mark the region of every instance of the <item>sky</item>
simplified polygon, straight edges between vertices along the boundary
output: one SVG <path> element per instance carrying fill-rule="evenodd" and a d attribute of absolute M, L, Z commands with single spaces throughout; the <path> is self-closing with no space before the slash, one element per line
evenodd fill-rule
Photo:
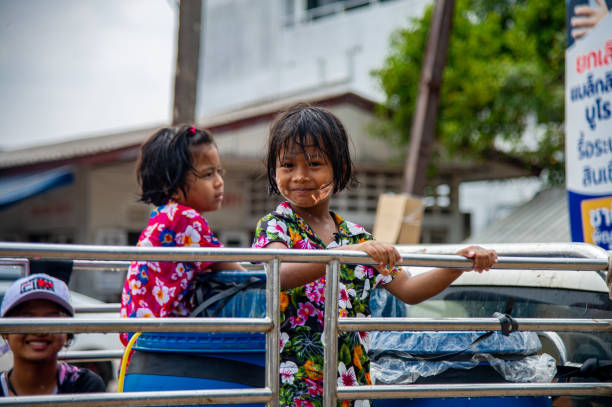
<path fill-rule="evenodd" d="M 9 150 L 113 132 L 167 124 L 171 119 L 176 51 L 178 0 L 0 0 L 0 121 L 4 130 L 0 133 L 0 149 Z"/>

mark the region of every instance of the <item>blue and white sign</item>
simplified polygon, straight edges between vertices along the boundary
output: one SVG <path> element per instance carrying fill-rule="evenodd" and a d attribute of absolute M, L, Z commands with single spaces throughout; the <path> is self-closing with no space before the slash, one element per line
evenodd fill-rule
<path fill-rule="evenodd" d="M 566 95 L 565 100 L 566 146 L 566 174 L 571 233 L 572 241 L 593 243 L 608 250 L 612 248 L 612 13 L 607 13 L 587 34 L 576 40 L 566 49 Z"/>

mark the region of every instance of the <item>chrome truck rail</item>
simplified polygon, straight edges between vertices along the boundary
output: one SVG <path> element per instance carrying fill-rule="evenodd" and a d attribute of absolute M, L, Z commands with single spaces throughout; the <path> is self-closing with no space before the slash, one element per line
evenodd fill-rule
<path fill-rule="evenodd" d="M 585 243 L 532 243 L 528 244 L 522 243 L 486 243 L 481 246 L 491 249 L 496 250 L 499 256 L 509 256 L 513 257 L 517 256 L 528 257 L 555 257 L 604 259 L 608 259 L 609 255 L 607 251 L 597 246 Z M 456 244 L 434 244 L 430 245 L 396 245 L 397 249 L 402 253 L 441 254 L 453 254 L 467 245 Z"/>
<path fill-rule="evenodd" d="M 310 262 L 326 264 L 326 296 L 324 348 L 324 406 L 335 407 L 337 400 L 427 397 L 544 396 L 571 395 L 612 397 L 612 383 L 516 383 L 453 385 L 385 385 L 352 387 L 336 386 L 337 333 L 341 331 L 364 330 L 499 330 L 499 321 L 494 318 L 458 318 L 436 319 L 414 318 L 338 318 L 337 308 L 339 264 L 375 264 L 365 253 L 355 251 L 283 250 L 220 248 L 149 248 L 114 246 L 62 245 L 0 242 L 0 259 L 71 259 L 80 267 L 92 270 L 91 263 L 102 262 L 100 267 L 123 268 L 132 260 L 185 261 L 243 261 L 260 262 L 267 265 L 266 300 L 266 318 L 184 318 L 130 319 L 56 318 L 52 320 L 41 318 L 22 318 L 0 319 L 0 333 L 29 332 L 266 332 L 266 367 L 265 387 L 256 389 L 140 392 L 115 394 L 105 393 L 0 398 L 0 405 L 107 406 L 130 405 L 149 406 L 175 404 L 189 405 L 222 403 L 231 404 L 256 402 L 278 407 L 279 378 L 279 343 L 280 299 L 279 271 L 282 262 Z M 498 250 L 500 256 L 494 268 L 505 269 L 608 271 L 610 261 L 608 252 L 588 244 L 493 244 L 484 246 Z M 470 261 L 454 254 L 462 245 L 438 245 L 434 246 L 398 246 L 404 266 L 466 268 L 472 265 Z M 612 320 L 517 318 L 520 331 L 587 331 L 612 332 Z M 71 355 L 75 358 L 95 357 L 97 355 Z M 113 357 L 112 351 L 98 357 Z M 102 307 L 83 312 L 99 312 Z"/>

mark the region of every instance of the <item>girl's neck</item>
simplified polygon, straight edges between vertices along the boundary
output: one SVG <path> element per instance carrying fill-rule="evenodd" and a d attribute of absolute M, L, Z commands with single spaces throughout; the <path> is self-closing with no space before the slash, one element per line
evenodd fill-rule
<path fill-rule="evenodd" d="M 323 241 L 326 246 L 335 240 L 335 237 L 338 230 L 335 220 L 332 217 L 329 211 L 329 205 L 321 205 L 321 206 L 309 208 L 297 208 L 292 206 L 294 212 L 304 219 L 304 220 L 316 235 Z"/>
<path fill-rule="evenodd" d="M 298 207 L 292 204 L 291 205 L 294 212 L 306 220 L 321 220 L 326 219 L 330 217 L 329 208 L 329 202 L 325 201 L 316 206 L 305 208 Z"/>
<path fill-rule="evenodd" d="M 25 395 L 50 394 L 54 392 L 58 384 L 58 366 L 55 359 L 52 363 L 48 362 L 42 363 L 32 363 L 28 362 L 18 363 L 16 362 L 7 379 L 10 380 L 12 387 L 20 396 Z"/>

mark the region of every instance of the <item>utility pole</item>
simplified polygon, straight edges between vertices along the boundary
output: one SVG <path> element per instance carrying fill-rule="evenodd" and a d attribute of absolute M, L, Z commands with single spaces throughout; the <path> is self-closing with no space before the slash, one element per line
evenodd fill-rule
<path fill-rule="evenodd" d="M 173 124 L 188 123 L 193 123 L 195 119 L 196 96 L 198 75 L 202 11 L 202 2 L 206 0 L 180 0 L 179 5 L 179 23 L 176 68 L 174 93 Z"/>
<path fill-rule="evenodd" d="M 430 157 L 434 136 L 438 111 L 438 102 L 443 70 L 446 63 L 448 46 L 454 8 L 454 0 L 436 0 L 427 42 L 426 53 L 420 79 L 418 97 L 413 119 L 408 157 L 404 169 L 402 192 L 419 196 L 423 196 L 426 179 L 426 172 Z"/>

